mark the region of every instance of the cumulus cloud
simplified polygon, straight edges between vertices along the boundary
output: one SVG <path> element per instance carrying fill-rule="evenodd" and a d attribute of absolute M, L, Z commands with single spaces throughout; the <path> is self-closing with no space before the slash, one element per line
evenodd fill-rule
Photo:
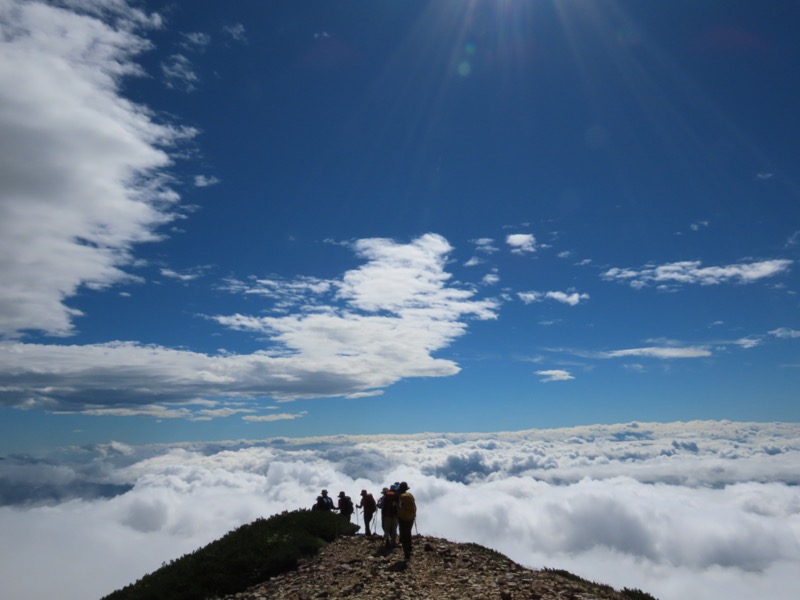
<path fill-rule="evenodd" d="M 506 242 L 511 248 L 511 253 L 520 254 L 532 253 L 536 251 L 536 241 L 533 234 L 509 234 L 506 238 Z"/>
<path fill-rule="evenodd" d="M 540 302 L 546 299 L 549 299 L 572 306 L 576 306 L 580 303 L 589 299 L 589 295 L 585 293 L 553 291 L 543 292 L 529 291 L 531 292 L 520 292 L 516 295 L 526 304 Z"/>
<path fill-rule="evenodd" d="M 640 269 L 612 268 L 601 275 L 603 279 L 625 283 L 636 289 L 654 285 L 664 288 L 670 288 L 682 285 L 717 285 L 730 282 L 744 284 L 775 276 L 787 272 L 793 261 L 786 259 L 776 259 L 746 263 L 741 263 L 724 266 L 701 267 L 701 261 L 686 261 L 657 265 L 648 265 Z"/>
<path fill-rule="evenodd" d="M 568 372 L 570 371 L 555 369 L 550 370 L 544 370 L 536 371 L 536 374 L 544 377 L 540 380 L 543 382 L 564 381 L 572 380 L 575 378 Z"/>
<path fill-rule="evenodd" d="M 218 324 L 267 336 L 272 345 L 267 349 L 247 355 L 226 354 L 214 355 L 129 342 L 82 345 L 53 345 L 0 341 L 0 405 L 100 415 L 148 415 L 159 418 L 211 418 L 215 413 L 198 411 L 197 407 L 249 400 L 270 397 L 281 400 L 372 393 L 407 377 L 443 377 L 459 372 L 456 362 L 431 356 L 466 332 L 468 319 L 495 319 L 495 301 L 474 299 L 475 291 L 447 285 L 451 275 L 444 270 L 451 247 L 444 238 L 430 233 L 404 245 L 387 239 L 358 240 L 353 249 L 367 262 L 336 280 L 302 279 L 293 283 L 267 279 L 227 283 L 232 292 L 248 294 L 278 292 L 278 316 L 214 316 Z M 296 295 L 294 304 L 287 298 Z"/>
<path fill-rule="evenodd" d="M 488 545 L 526 566 L 564 568 L 593 580 L 645 590 L 661 598 L 719 599 L 721 588 L 731 600 L 793 597 L 800 560 L 800 480 L 796 466 L 800 449 L 799 425 L 691 421 L 687 423 L 636 423 L 500 433 L 355 436 L 133 447 L 116 444 L 82 449 L 77 454 L 44 460 L 19 457 L 0 461 L 0 526 L 5 534 L 0 542 L 0 559 L 5 566 L 4 591 L 11 597 L 61 597 L 67 600 L 101 596 L 255 518 L 310 505 L 323 487 L 353 493 L 365 488 L 377 493 L 385 483 L 409 480 L 417 500 L 419 533 Z M 50 565 L 49 578 L 29 577 L 41 563 Z M 82 552 L 64 552 L 62 548 L 78 546 Z"/>
<path fill-rule="evenodd" d="M 149 110 L 120 96 L 121 80 L 141 73 L 134 60 L 150 43 L 135 32 L 142 26 L 158 26 L 159 19 L 134 10 L 123 3 L 81 2 L 77 13 L 51 4 L 10 0 L 0 5 L 0 21 L 5 26 L 0 41 L 0 208 L 0 277 L 0 335 L 17 336 L 26 330 L 40 330 L 55 336 L 70 335 L 79 312 L 66 303 L 82 287 L 100 289 L 132 279 L 124 268 L 131 263 L 133 245 L 159 239 L 158 228 L 172 220 L 178 196 L 169 187 L 165 169 L 171 165 L 166 149 L 195 133 L 157 122 Z M 115 12 L 114 26 L 93 16 Z M 53 98 L 58 98 L 58 110 L 53 110 Z"/>

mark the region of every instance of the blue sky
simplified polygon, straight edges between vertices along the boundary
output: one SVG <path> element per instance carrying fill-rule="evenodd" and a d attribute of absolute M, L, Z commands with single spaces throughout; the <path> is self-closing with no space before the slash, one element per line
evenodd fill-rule
<path fill-rule="evenodd" d="M 393 2 L 32 2 L 0 1 L 0 250 L 0 452 L 105 442 L 141 443 L 315 435 L 518 430 L 600 423 L 692 420 L 797 421 L 800 332 L 797 265 L 800 235 L 797 181 L 798 93 L 793 84 L 800 52 L 793 27 L 800 9 L 792 3 L 712 2 L 533 1 Z"/>

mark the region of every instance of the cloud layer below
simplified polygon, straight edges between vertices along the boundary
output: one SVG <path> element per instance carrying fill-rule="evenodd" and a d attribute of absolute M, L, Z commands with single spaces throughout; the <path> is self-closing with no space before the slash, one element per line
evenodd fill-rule
<path fill-rule="evenodd" d="M 134 448 L 118 444 L 83 449 L 58 460 L 8 457 L 0 462 L 0 526 L 5 533 L 0 551 L 4 585 L 10 597 L 98 597 L 248 521 L 286 509 L 308 506 L 323 487 L 355 494 L 364 487 L 376 493 L 386 482 L 409 480 L 419 504 L 419 532 L 492 546 L 527 566 L 565 568 L 592 579 L 617 586 L 639 587 L 664 600 L 768 597 L 787 600 L 793 596 L 800 559 L 800 430 L 795 424 L 692 423 L 634 424 L 491 434 L 345 437 Z M 50 578 L 29 577 L 40 564 L 54 565 Z"/>

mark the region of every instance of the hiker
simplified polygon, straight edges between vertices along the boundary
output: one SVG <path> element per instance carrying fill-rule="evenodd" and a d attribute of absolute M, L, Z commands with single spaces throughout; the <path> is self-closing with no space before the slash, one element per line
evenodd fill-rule
<path fill-rule="evenodd" d="M 381 508 L 381 519 L 384 536 L 385 547 L 393 547 L 396 545 L 397 531 L 397 490 L 384 487 L 382 491 L 382 496 L 378 503 Z"/>
<path fill-rule="evenodd" d="M 406 561 L 410 560 L 412 548 L 412 530 L 416 516 L 416 506 L 414 497 L 409 491 L 409 487 L 406 482 L 402 482 L 398 488 L 399 496 L 398 516 L 399 534 L 401 543 Z"/>
<path fill-rule="evenodd" d="M 315 503 L 312 507 L 311 511 L 321 511 L 328 510 L 323 500 L 323 496 L 318 496 Z"/>
<path fill-rule="evenodd" d="M 337 508 L 341 516 L 345 517 L 349 522 L 354 511 L 353 503 L 350 497 L 346 495 L 344 491 L 340 491 L 339 495 L 338 506 Z"/>
<path fill-rule="evenodd" d="M 334 511 L 334 506 L 333 501 L 328 495 L 328 491 L 324 489 L 321 491 L 321 495 L 318 501 L 321 500 L 321 505 L 320 510 L 329 511 Z"/>
<path fill-rule="evenodd" d="M 365 528 L 365 536 L 370 537 L 371 535 L 370 525 L 376 510 L 376 502 L 372 494 L 369 493 L 365 490 L 361 490 L 361 501 L 357 507 L 358 508 L 363 508 L 363 512 Z"/>

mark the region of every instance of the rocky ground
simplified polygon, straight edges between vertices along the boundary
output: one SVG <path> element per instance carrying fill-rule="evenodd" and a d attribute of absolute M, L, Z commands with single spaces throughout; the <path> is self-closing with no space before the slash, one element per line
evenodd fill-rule
<path fill-rule="evenodd" d="M 653 598 L 640 592 L 618 592 L 607 586 L 580 580 L 562 572 L 532 570 L 521 567 L 498 553 L 476 545 L 455 543 L 439 538 L 415 536 L 413 557 L 406 564 L 401 548 L 385 549 L 382 539 L 359 535 L 340 538 L 323 548 L 318 556 L 300 565 L 299 570 L 285 574 L 239 594 L 229 596 L 224 600 L 259 600 L 368 599 L 493 600 L 624 600 Z"/>

